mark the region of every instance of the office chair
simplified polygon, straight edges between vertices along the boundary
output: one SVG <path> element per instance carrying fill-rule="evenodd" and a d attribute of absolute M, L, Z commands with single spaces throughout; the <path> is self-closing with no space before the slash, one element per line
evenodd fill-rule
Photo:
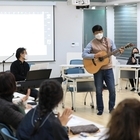
<path fill-rule="evenodd" d="M 65 69 L 65 74 L 75 74 L 84 73 L 84 69 L 82 68 L 74 67 L 76 68 L 70 68 L 66 70 Z M 66 89 L 68 92 L 70 88 L 70 85 L 72 81 L 68 80 L 68 87 L 67 85 Z M 73 92 L 71 92 L 72 106 L 73 104 Z M 62 107 L 64 108 L 64 103 L 62 103 Z M 72 108 L 73 110 L 73 105 Z"/>
<path fill-rule="evenodd" d="M 70 64 L 75 65 L 83 65 L 83 60 L 81 59 L 72 59 L 71 61 L 70 59 Z M 94 108 L 93 102 L 93 98 L 91 92 L 90 92 L 92 103 L 91 102 L 91 107 Z M 84 103 L 85 106 L 86 104 L 86 99 L 88 92 L 87 92 L 85 96 Z M 95 90 L 95 85 L 94 88 Z M 83 73 L 85 73 L 84 71 Z M 93 83 L 93 85 L 94 85 L 94 84 Z"/>
<path fill-rule="evenodd" d="M 5 140 L 18 140 L 18 139 L 14 137 L 14 136 L 10 134 L 9 130 L 5 128 L 2 128 L 0 131 L 1 134 L 4 139 Z"/>
<path fill-rule="evenodd" d="M 70 59 L 70 64 L 75 65 L 83 65 L 83 60 L 81 59 L 72 59 L 71 61 Z"/>
<path fill-rule="evenodd" d="M 86 93 L 84 100 L 84 105 L 86 105 L 86 98 L 88 94 L 89 91 L 91 98 L 91 103 L 90 104 L 91 108 L 94 108 L 93 95 L 93 91 L 95 91 L 94 81 L 85 81 L 87 82 L 81 81 L 83 82 L 78 82 L 77 85 L 77 93 L 80 92 L 80 93 L 85 92 L 83 93 L 87 92 Z M 74 92 L 73 87 L 69 87 L 68 90 L 69 91 L 71 92 L 72 97 L 72 106 L 73 104 L 74 103 L 73 100 L 73 90 Z M 72 110 L 74 110 L 73 106 L 72 107 Z"/>
<path fill-rule="evenodd" d="M 86 105 L 86 98 L 89 91 L 91 96 L 91 101 L 92 101 L 90 105 L 91 105 L 92 108 L 94 108 L 93 98 L 92 91 L 96 90 L 95 89 L 94 86 L 94 82 L 92 81 L 86 82 L 88 81 L 84 82 L 78 82 L 76 86 L 77 86 L 77 92 L 86 92 L 86 95 L 84 99 L 84 105 Z M 84 69 L 79 67 L 74 67 L 76 68 L 70 68 L 66 70 L 66 74 L 76 74 L 85 73 Z M 68 81 L 69 85 L 68 83 L 67 91 L 70 91 L 71 92 L 72 106 L 72 110 L 74 110 L 73 103 L 74 105 L 74 99 L 73 90 L 74 92 L 73 87 L 70 87 L 70 83 L 73 81 Z M 64 107 L 64 104 L 61 106 Z"/>
<path fill-rule="evenodd" d="M 3 139 L 6 140 L 17 140 L 14 136 L 13 132 L 12 132 L 11 128 L 3 123 L 0 123 L 0 133 Z"/>

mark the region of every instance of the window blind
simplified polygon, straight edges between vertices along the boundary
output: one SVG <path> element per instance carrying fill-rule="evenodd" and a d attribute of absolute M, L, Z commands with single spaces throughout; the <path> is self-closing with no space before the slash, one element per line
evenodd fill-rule
<path fill-rule="evenodd" d="M 132 43 L 137 44 L 137 9 L 136 5 L 129 5 L 127 6 L 120 6 L 114 7 L 114 19 L 115 17 L 114 21 L 115 35 L 115 43 L 117 48 L 122 47 L 120 46 L 124 46 L 128 43 Z M 130 57 L 131 52 L 132 48 L 129 48 L 125 50 L 124 53 L 119 56 L 119 58 L 123 58 L 125 59 L 129 57 Z"/>

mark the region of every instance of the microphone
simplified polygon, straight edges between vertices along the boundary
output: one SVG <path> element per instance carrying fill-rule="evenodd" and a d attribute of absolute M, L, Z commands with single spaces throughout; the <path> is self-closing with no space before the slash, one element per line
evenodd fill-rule
<path fill-rule="evenodd" d="M 13 53 L 13 54 L 4 60 L 2 61 L 3 67 L 3 73 L 4 71 L 4 63 L 14 55 L 16 53 Z"/>
<path fill-rule="evenodd" d="M 4 60 L 3 59 L 3 63 L 7 62 L 5 61 L 11 58 L 15 53 L 13 53 L 13 54 Z"/>

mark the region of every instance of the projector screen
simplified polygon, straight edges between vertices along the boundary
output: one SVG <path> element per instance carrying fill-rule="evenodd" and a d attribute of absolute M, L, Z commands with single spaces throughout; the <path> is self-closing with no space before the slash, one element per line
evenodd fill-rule
<path fill-rule="evenodd" d="M 55 57 L 54 50 L 54 10 L 54 6 L 53 5 L 37 6 L 32 3 L 31 5 L 26 2 L 26 4 L 24 3 L 20 5 L 7 5 L 1 6 L 0 4 L 0 49 L 1 47 L 0 54 L 0 61 L 1 63 L 4 59 L 7 62 L 11 62 L 15 60 L 15 55 L 16 51 L 19 47 L 23 47 L 26 48 L 28 55 L 28 61 L 54 61 Z M 14 52 L 14 54 L 10 59 L 6 60 L 7 58 L 13 54 Z"/>

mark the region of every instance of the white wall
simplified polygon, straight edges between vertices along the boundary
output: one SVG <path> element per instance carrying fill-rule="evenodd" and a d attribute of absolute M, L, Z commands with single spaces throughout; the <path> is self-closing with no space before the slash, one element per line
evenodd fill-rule
<path fill-rule="evenodd" d="M 66 57 L 67 59 L 67 52 L 82 52 L 82 38 L 83 20 L 83 11 L 75 8 L 75 6 L 69 5 L 67 5 L 67 2 L 56 2 L 55 11 L 55 46 L 56 50 L 55 51 L 56 61 L 54 62 L 49 62 L 49 68 L 52 68 L 52 72 L 51 77 L 55 77 L 60 75 L 60 69 L 59 65 L 64 64 L 68 63 L 67 62 Z M 107 33 L 108 37 L 112 39 L 114 42 L 114 11 L 113 7 L 108 7 L 107 10 Z M 140 49 L 140 3 L 136 6 L 138 7 L 137 21 L 138 30 L 137 35 L 138 39 L 137 44 L 138 42 L 138 46 Z M 5 70 L 8 70 L 10 65 L 9 63 L 7 64 L 6 62 L 5 66 Z M 77 46 L 73 47 L 72 44 L 74 42 L 80 44 Z M 2 71 L 2 64 L 0 64 L 0 71 Z M 45 62 L 44 65 L 47 65 Z"/>
<path fill-rule="evenodd" d="M 76 6 L 68 5 L 67 6 L 67 2 L 56 2 L 55 11 L 55 50 L 56 61 L 54 62 L 49 62 L 49 68 L 52 68 L 52 72 L 51 77 L 55 77 L 60 75 L 60 69 L 59 65 L 64 64 L 66 64 L 66 58 L 67 52 L 81 52 L 82 50 L 82 33 L 83 13 L 82 15 L 83 11 L 82 10 L 78 10 L 74 7 Z M 5 70 L 8 70 L 10 66 L 10 63 L 5 63 Z M 74 47 L 71 44 L 74 43 L 78 43 L 78 45 Z M 2 65 L 0 65 L 0 71 L 2 71 Z M 46 65 L 46 63 L 43 64 Z"/>
<path fill-rule="evenodd" d="M 107 37 L 111 38 L 110 39 L 114 41 L 114 8 L 110 6 L 109 5 L 106 9 L 107 18 L 106 16 L 107 24 Z"/>
<path fill-rule="evenodd" d="M 140 51 L 140 3 L 138 3 L 137 6 L 137 46 L 139 49 Z"/>
<path fill-rule="evenodd" d="M 66 64 L 66 58 L 67 52 L 81 52 L 82 50 L 82 26 L 83 18 L 82 20 L 83 13 L 82 15 L 83 11 L 82 10 L 78 10 L 74 7 L 76 6 L 68 5 L 67 6 L 67 2 L 56 2 L 55 13 L 56 18 L 55 19 L 55 26 L 56 30 L 55 33 L 55 37 L 56 43 L 55 41 L 56 53 L 55 51 L 56 57 L 56 62 L 52 63 L 49 63 L 50 68 L 54 69 L 53 70 L 52 72 L 54 76 L 56 76 L 60 75 L 60 69 L 59 65 L 64 64 Z M 80 45 L 73 47 L 71 44 L 75 42 L 79 44 Z"/>

